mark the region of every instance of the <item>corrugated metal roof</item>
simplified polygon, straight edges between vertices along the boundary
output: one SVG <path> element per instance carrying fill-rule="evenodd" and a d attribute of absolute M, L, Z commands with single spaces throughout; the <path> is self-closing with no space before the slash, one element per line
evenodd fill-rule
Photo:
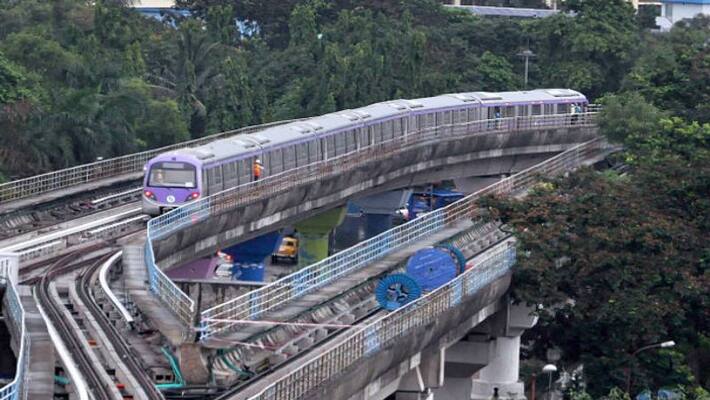
<path fill-rule="evenodd" d="M 554 15 L 560 12 L 560 10 L 539 9 L 525 8 L 498 7 L 490 6 L 463 6 L 446 5 L 446 7 L 456 8 L 466 10 L 476 15 L 491 16 L 520 17 L 518 18 L 542 18 Z"/>

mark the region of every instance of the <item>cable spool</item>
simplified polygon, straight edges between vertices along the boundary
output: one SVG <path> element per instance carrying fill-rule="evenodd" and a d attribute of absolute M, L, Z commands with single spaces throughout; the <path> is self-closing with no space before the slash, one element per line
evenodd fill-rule
<path fill-rule="evenodd" d="M 417 282 L 424 292 L 430 292 L 454 279 L 458 274 L 460 268 L 456 259 L 451 252 L 445 249 L 437 248 L 426 248 L 418 251 L 408 259 L 406 266 L 406 273 Z"/>
<path fill-rule="evenodd" d="M 376 298 L 382 308 L 392 311 L 397 309 L 415 300 L 421 296 L 422 290 L 419 284 L 411 277 L 405 274 L 393 274 L 385 277 L 379 281 L 375 292 Z"/>
<path fill-rule="evenodd" d="M 452 257 L 454 257 L 457 263 L 459 268 L 458 267 L 457 275 L 459 275 L 465 271 L 467 259 L 466 258 L 460 249 L 451 244 L 443 244 L 435 247 L 443 249 L 451 253 Z"/>

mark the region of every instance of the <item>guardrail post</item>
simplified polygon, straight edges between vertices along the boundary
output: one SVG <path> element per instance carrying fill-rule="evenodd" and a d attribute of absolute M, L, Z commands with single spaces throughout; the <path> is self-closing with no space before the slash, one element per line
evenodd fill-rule
<path fill-rule="evenodd" d="M 12 281 L 15 286 L 18 282 L 19 264 L 19 254 L 15 253 L 0 253 L 0 278 L 4 278 L 8 279 Z"/>

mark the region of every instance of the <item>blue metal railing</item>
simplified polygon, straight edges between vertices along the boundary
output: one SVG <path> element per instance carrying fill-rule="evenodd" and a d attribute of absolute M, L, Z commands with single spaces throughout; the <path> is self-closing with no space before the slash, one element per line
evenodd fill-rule
<path fill-rule="evenodd" d="M 0 255 L 0 282 L 4 282 L 6 289 L 5 296 L 8 309 L 6 323 L 11 324 L 11 330 L 14 335 L 13 339 L 17 341 L 19 335 L 19 350 L 17 358 L 15 377 L 12 381 L 0 389 L 0 400 L 17 400 L 25 398 L 25 383 L 26 371 L 29 366 L 29 339 L 25 327 L 25 312 L 19 295 L 17 291 L 15 279 L 12 275 L 12 263 L 17 261 L 16 255 Z"/>

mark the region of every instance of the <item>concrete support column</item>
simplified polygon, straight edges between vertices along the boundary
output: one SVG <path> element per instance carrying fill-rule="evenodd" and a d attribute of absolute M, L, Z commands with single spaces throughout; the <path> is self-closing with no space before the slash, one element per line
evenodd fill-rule
<path fill-rule="evenodd" d="M 524 387 L 523 383 L 518 381 L 519 365 L 519 357 L 520 335 L 512 338 L 506 337 L 500 337 L 491 342 L 491 358 L 488 364 L 478 372 L 477 377 L 473 378 L 471 393 L 471 399 L 489 399 L 497 393 L 499 399 L 519 398 L 524 395 Z"/>
<path fill-rule="evenodd" d="M 329 236 L 331 230 L 338 226 L 343 221 L 346 211 L 346 207 L 338 207 L 300 222 L 295 225 L 295 227 L 299 241 L 298 254 L 298 266 L 299 268 L 313 264 L 327 257 L 328 256 Z"/>
<path fill-rule="evenodd" d="M 375 236 L 391 228 L 392 226 L 392 218 L 395 212 L 406 205 L 412 193 L 411 188 L 381 193 L 353 201 L 360 208 L 366 219 L 366 239 Z"/>
<path fill-rule="evenodd" d="M 233 257 L 234 265 L 232 272 L 233 277 L 238 279 L 252 281 L 263 281 L 264 269 L 264 262 L 266 258 L 272 255 L 281 242 L 281 233 L 277 231 L 269 233 L 263 235 L 224 249 L 221 251 Z"/>

